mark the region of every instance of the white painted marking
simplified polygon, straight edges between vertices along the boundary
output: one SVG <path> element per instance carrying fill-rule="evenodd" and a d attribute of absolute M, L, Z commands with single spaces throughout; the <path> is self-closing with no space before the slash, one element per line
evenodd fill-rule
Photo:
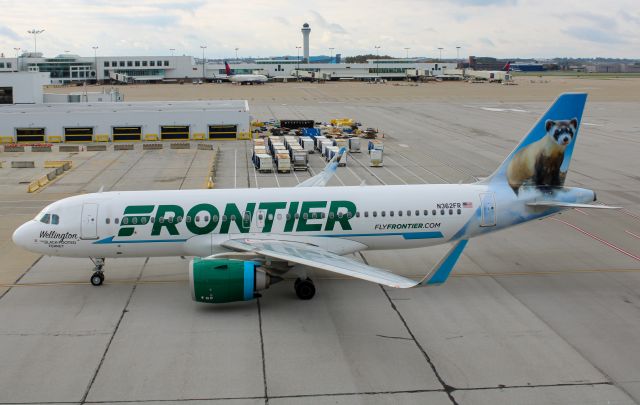
<path fill-rule="evenodd" d="M 599 127 L 603 126 L 602 124 L 598 124 L 583 122 L 582 125 L 588 126 L 592 126 Z"/>
<path fill-rule="evenodd" d="M 525 113 L 529 111 L 515 108 L 504 108 L 486 107 L 480 107 L 482 110 L 496 112 L 518 112 Z"/>
<path fill-rule="evenodd" d="M 410 147 L 406 144 L 401 144 L 403 143 L 397 145 L 404 148 L 406 148 Z"/>

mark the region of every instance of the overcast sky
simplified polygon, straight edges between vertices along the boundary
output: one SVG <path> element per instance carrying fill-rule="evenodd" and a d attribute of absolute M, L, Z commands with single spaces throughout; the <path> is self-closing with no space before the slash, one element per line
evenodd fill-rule
<path fill-rule="evenodd" d="M 302 40 L 300 29 L 304 21 L 311 25 L 311 55 L 329 54 L 329 47 L 345 56 L 375 52 L 374 46 L 381 46 L 380 53 L 402 58 L 409 46 L 409 55 L 438 57 L 438 47 L 443 47 L 443 58 L 456 57 L 456 46 L 461 46 L 460 56 L 531 57 L 537 58 L 563 56 L 580 57 L 598 56 L 640 58 L 640 3 L 636 0 L 584 0 L 580 1 L 550 0 L 384 0 L 314 0 L 185 1 L 171 0 L 159 1 L 137 0 L 115 1 L 106 0 L 86 1 L 0 0 L 0 51 L 7 56 L 15 55 L 14 47 L 33 51 L 33 37 L 26 32 L 32 28 L 46 29 L 38 38 L 38 50 L 49 56 L 68 52 L 83 55 L 93 55 L 92 46 L 99 46 L 98 55 L 167 55 L 172 47 L 176 54 L 201 55 L 200 45 L 207 45 L 206 56 L 212 58 L 233 57 L 238 46 L 240 56 L 294 55 Z"/>

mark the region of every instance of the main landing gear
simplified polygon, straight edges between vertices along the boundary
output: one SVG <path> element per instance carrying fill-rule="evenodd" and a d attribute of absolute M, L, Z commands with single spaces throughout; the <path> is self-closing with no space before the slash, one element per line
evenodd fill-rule
<path fill-rule="evenodd" d="M 294 284 L 295 292 L 299 299 L 304 300 L 309 300 L 313 298 L 316 292 L 316 289 L 312 280 L 308 277 L 305 279 L 297 278 Z"/>
<path fill-rule="evenodd" d="M 103 284 L 104 280 L 104 274 L 103 269 L 105 262 L 105 258 L 94 258 L 96 259 L 91 258 L 95 266 L 94 268 L 94 272 L 91 276 L 90 281 L 93 286 L 99 286 Z"/>

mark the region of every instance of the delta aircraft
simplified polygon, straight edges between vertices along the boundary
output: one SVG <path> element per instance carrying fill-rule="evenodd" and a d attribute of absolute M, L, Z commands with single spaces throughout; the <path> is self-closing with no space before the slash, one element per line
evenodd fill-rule
<path fill-rule="evenodd" d="M 232 83 L 249 84 L 260 84 L 268 82 L 268 77 L 264 75 L 256 74 L 234 74 L 228 63 L 225 60 L 225 68 L 226 74 L 228 78 Z"/>
<path fill-rule="evenodd" d="M 593 190 L 564 186 L 586 99 L 586 94 L 562 94 L 492 175 L 474 184 L 444 184 L 324 187 L 337 168 L 336 156 L 322 172 L 292 188 L 142 191 L 111 191 L 74 196 L 54 202 L 14 232 L 12 241 L 25 249 L 46 255 L 68 257 L 89 258 L 96 264 L 90 282 L 96 286 L 103 284 L 105 258 L 168 256 L 193 256 L 188 271 L 192 298 L 200 302 L 215 303 L 249 300 L 260 296 L 260 292 L 289 272 L 296 276 L 295 291 L 299 299 L 311 299 L 316 291 L 313 281 L 307 277 L 307 269 L 317 269 L 397 288 L 412 288 L 444 283 L 471 238 L 549 216 L 570 208 L 618 208 L 589 204 L 597 199 Z M 452 243 L 450 250 L 425 277 L 416 281 L 344 256 L 366 250 L 417 248 Z"/>

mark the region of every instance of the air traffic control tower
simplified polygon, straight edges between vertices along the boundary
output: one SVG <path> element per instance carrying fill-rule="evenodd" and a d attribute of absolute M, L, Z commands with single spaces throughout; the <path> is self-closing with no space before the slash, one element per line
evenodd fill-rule
<path fill-rule="evenodd" d="M 303 62 L 308 64 L 309 60 L 309 36 L 311 31 L 310 27 L 308 23 L 304 23 L 302 29 L 301 29 L 303 36 Z"/>

